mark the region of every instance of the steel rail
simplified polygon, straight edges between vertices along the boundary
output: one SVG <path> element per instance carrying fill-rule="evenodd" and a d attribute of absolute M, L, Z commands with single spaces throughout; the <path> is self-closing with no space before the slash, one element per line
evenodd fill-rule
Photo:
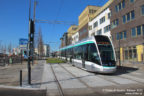
<path fill-rule="evenodd" d="M 66 71 L 70 74 L 77 79 L 83 84 L 87 87 L 91 89 L 93 89 L 93 88 L 83 81 L 78 77 L 76 76 L 65 68 L 65 67 L 60 64 L 57 65 L 59 65 Z"/>
<path fill-rule="evenodd" d="M 57 85 L 58 90 L 61 96 L 64 96 L 64 93 L 62 88 L 57 78 L 54 70 L 52 66 L 52 64 L 50 64 L 52 71 L 53 74 Z"/>

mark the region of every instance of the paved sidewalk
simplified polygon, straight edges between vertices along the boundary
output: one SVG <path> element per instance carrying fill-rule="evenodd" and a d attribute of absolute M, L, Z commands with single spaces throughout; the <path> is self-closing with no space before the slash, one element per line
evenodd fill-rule
<path fill-rule="evenodd" d="M 0 84 L 0 96 L 46 96 L 46 90 L 41 89 L 40 91 L 40 89 L 32 88 L 24 88 L 20 87 L 6 86 L 1 86 Z"/>
<path fill-rule="evenodd" d="M 30 70 L 32 70 L 31 73 L 31 85 L 28 84 L 28 78 L 27 73 L 24 79 L 23 80 L 23 85 L 21 86 L 25 87 L 36 88 L 40 88 L 41 84 L 41 83 L 43 72 L 45 61 L 46 60 L 41 60 L 36 63 L 39 63 Z"/>
<path fill-rule="evenodd" d="M 36 65 L 35 63 L 32 67 L 32 79 L 31 77 L 32 81 L 31 80 L 32 84 L 33 85 L 28 85 L 27 82 L 27 62 L 26 62 L 21 65 L 22 64 L 17 64 L 12 66 L 11 64 L 11 66 L 3 67 L 0 68 L 0 96 L 46 96 L 46 89 L 40 89 L 41 82 L 43 71 L 43 65 L 45 62 L 41 60 L 42 61 L 38 61 Z M 21 70 L 23 70 L 23 86 L 21 87 L 19 87 L 19 70 L 23 69 Z"/>
<path fill-rule="evenodd" d="M 20 63 L 12 64 L 2 67 L 0 67 L 0 85 L 16 86 L 19 86 L 19 78 L 20 70 L 23 70 L 23 76 L 26 74 L 27 70 L 27 62 L 23 62 L 22 64 Z"/>
<path fill-rule="evenodd" d="M 144 70 L 144 64 L 123 64 L 123 66 L 129 67 L 138 68 L 140 70 Z"/>

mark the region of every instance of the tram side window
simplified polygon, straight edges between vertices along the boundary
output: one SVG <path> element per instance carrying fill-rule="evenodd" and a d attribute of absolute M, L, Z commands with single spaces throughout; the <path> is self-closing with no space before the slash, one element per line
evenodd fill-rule
<path fill-rule="evenodd" d="M 73 58 L 76 59 L 76 55 L 77 51 L 76 53 L 77 47 L 74 47 L 73 50 L 74 53 Z"/>
<path fill-rule="evenodd" d="M 88 60 L 88 45 L 84 45 L 82 46 L 83 52 L 83 56 L 84 60 Z"/>
<path fill-rule="evenodd" d="M 69 56 L 68 55 L 67 51 L 68 52 L 67 48 L 65 51 L 65 57 Z"/>
<path fill-rule="evenodd" d="M 99 65 L 102 65 L 100 63 L 100 59 L 96 48 L 95 44 L 89 44 L 88 49 L 88 60 L 95 63 Z"/>
<path fill-rule="evenodd" d="M 66 50 L 64 50 L 64 57 L 66 57 Z"/>
<path fill-rule="evenodd" d="M 73 55 L 73 49 L 71 47 L 69 50 L 69 57 L 72 57 Z"/>
<path fill-rule="evenodd" d="M 78 46 L 77 51 L 76 59 L 82 59 L 82 47 L 80 46 Z"/>
<path fill-rule="evenodd" d="M 74 55 L 75 59 L 81 59 L 82 55 L 82 50 L 81 46 L 78 46 L 74 48 L 74 53 L 75 51 Z"/>
<path fill-rule="evenodd" d="M 68 57 L 70 56 L 70 49 L 66 49 L 67 58 Z"/>
<path fill-rule="evenodd" d="M 71 48 L 71 55 L 73 59 L 74 53 L 73 49 L 75 48 Z"/>
<path fill-rule="evenodd" d="M 62 55 L 64 58 L 65 54 L 64 50 L 62 50 L 62 51 Z"/>

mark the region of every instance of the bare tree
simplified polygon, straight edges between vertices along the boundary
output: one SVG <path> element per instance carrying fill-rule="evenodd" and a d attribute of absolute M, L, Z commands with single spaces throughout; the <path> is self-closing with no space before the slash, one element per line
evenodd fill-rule
<path fill-rule="evenodd" d="M 7 50 L 7 48 L 5 44 L 3 47 L 3 54 L 6 54 Z"/>
<path fill-rule="evenodd" d="M 0 41 L 0 53 L 2 53 L 2 49 L 1 40 Z"/>
<path fill-rule="evenodd" d="M 0 49 L 1 51 L 1 53 L 4 53 L 4 46 L 2 44 Z"/>
<path fill-rule="evenodd" d="M 8 51 L 10 55 L 12 51 L 12 47 L 11 42 L 8 46 Z"/>
<path fill-rule="evenodd" d="M 38 46 L 37 44 L 38 48 L 38 52 L 39 56 L 43 56 L 44 50 L 43 45 L 43 41 L 41 28 L 39 28 L 38 37 Z"/>

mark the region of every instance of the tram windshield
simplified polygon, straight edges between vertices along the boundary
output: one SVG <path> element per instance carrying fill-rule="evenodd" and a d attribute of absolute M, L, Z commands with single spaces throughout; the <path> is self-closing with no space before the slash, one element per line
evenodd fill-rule
<path fill-rule="evenodd" d="M 102 63 L 103 66 L 115 66 L 115 62 L 114 51 L 112 47 L 111 43 L 107 37 L 96 37 L 97 45 L 99 50 Z"/>

